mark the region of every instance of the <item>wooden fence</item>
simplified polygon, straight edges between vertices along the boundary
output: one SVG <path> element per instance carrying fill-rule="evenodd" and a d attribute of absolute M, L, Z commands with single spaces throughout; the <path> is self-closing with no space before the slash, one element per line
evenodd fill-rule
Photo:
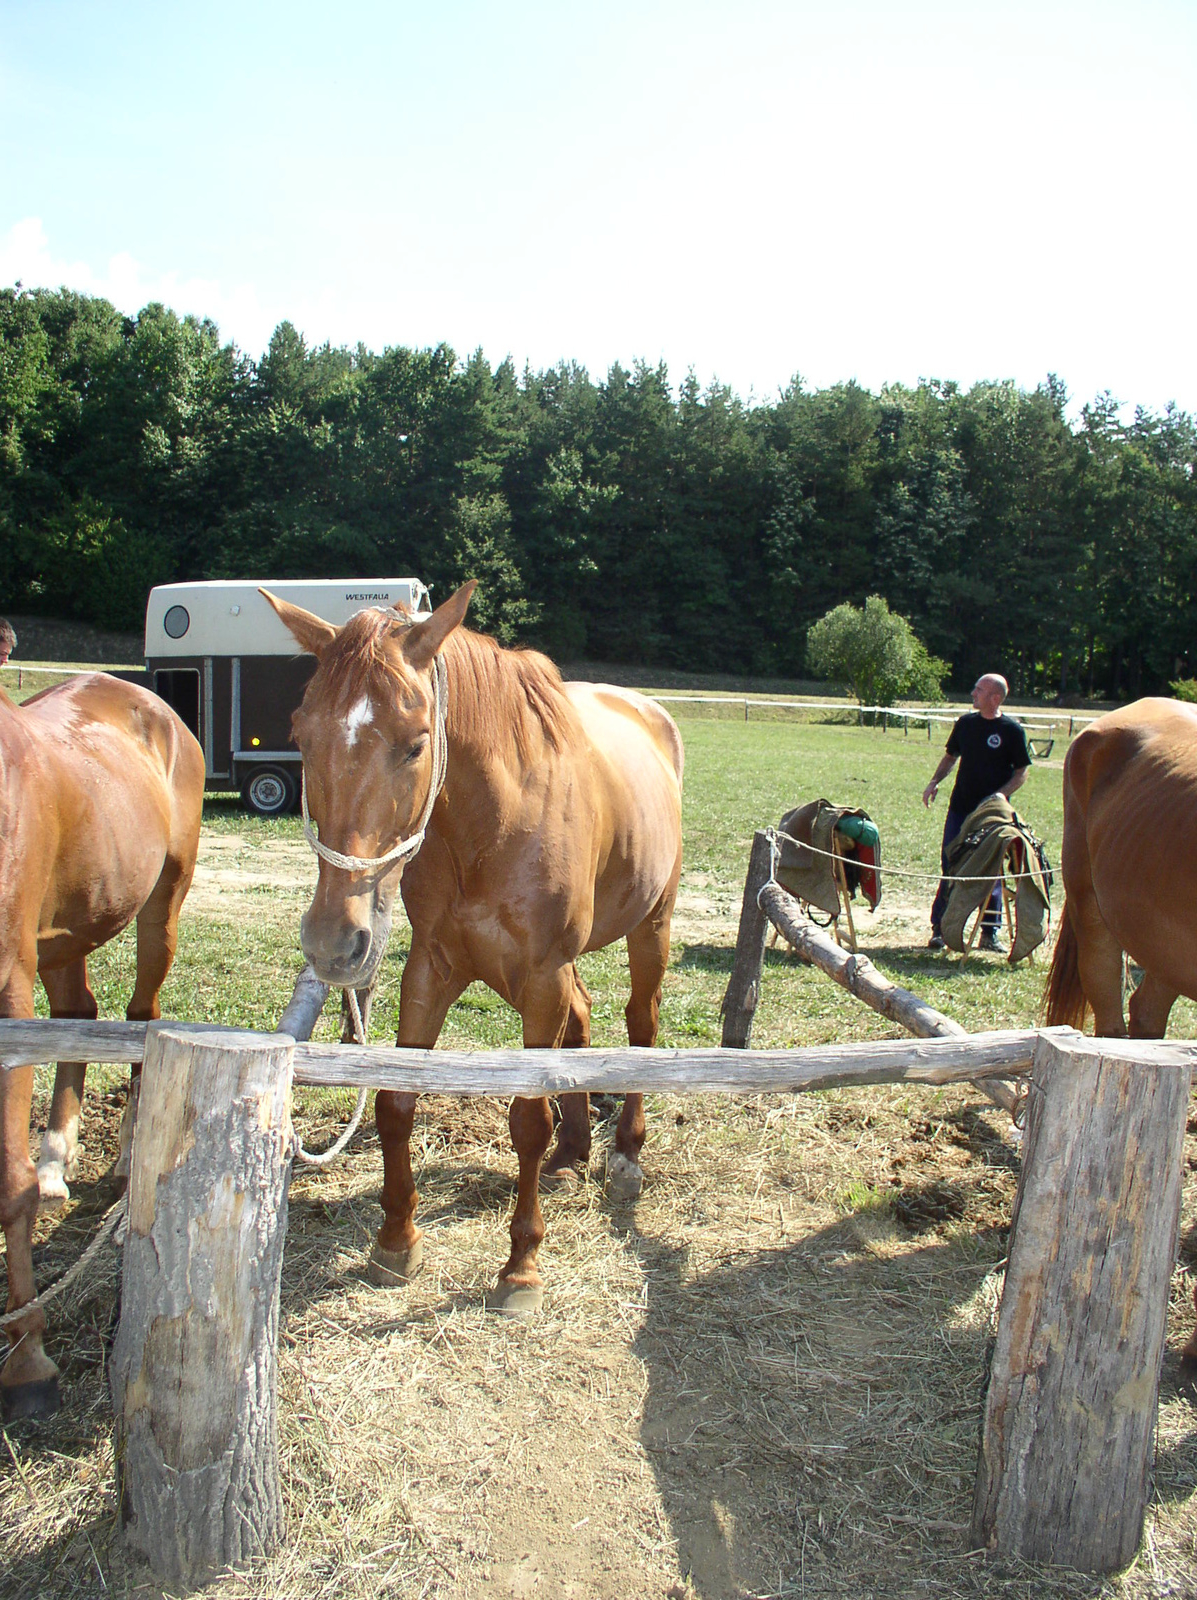
<path fill-rule="evenodd" d="M 1102 1573 L 1124 1566 L 1138 1547 L 1146 1502 L 1170 1278 L 1178 1231 L 1183 1137 L 1194 1055 L 1187 1047 L 1085 1038 L 1069 1029 L 1007 1031 L 789 1051 L 551 1050 L 472 1053 L 303 1044 L 287 1033 L 260 1034 L 199 1025 L 0 1020 L 0 1067 L 63 1059 L 144 1062 L 128 1199 L 121 1319 L 110 1365 L 121 1492 L 129 1538 L 168 1583 L 190 1588 L 230 1564 L 262 1556 L 282 1537 L 276 1418 L 279 1294 L 293 1139 L 288 1105 L 293 1082 L 463 1094 L 539 1095 L 581 1090 L 748 1094 L 888 1082 L 943 1083 L 1030 1076 L 1024 1156 L 985 1410 L 970 1538 L 975 1548 Z M 298 1032 L 323 994 L 323 985 L 302 979 L 292 1009 Z"/>

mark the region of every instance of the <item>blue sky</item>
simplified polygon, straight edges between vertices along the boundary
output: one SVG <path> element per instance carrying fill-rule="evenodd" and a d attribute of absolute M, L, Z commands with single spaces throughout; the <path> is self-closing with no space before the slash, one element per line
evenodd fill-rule
<path fill-rule="evenodd" d="M 70 284 L 135 311 L 150 298 L 216 319 L 224 335 L 256 357 L 278 321 L 289 317 L 312 342 L 450 345 L 540 366 L 571 357 L 601 377 L 612 361 L 658 360 L 766 399 L 797 372 L 809 383 L 1009 378 L 1030 387 L 1054 370 L 1079 404 L 1107 387 L 1123 402 L 1197 410 L 1197 339 L 1191 305 L 1196 236 L 1191 178 L 1197 131 L 1197 3 L 935 0 L 704 3 L 414 4 L 120 4 L 0 0 L 0 283 Z"/>

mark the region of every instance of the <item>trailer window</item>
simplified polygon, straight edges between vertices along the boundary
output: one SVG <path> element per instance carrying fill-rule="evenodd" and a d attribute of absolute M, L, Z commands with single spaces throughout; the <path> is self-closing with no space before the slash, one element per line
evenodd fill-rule
<path fill-rule="evenodd" d="M 200 738 L 200 673 L 194 669 L 172 669 L 155 671 L 155 688 L 160 697 L 166 701 L 195 736 Z"/>
<path fill-rule="evenodd" d="M 164 630 L 171 639 L 178 639 L 184 636 L 188 630 L 190 622 L 189 612 L 184 606 L 175 604 L 167 610 L 164 619 Z"/>

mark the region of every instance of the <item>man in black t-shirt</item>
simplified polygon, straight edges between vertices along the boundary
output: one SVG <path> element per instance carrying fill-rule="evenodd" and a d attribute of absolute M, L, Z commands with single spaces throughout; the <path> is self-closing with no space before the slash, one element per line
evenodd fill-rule
<path fill-rule="evenodd" d="M 971 694 L 975 711 L 959 718 L 953 726 L 943 756 L 923 794 L 923 805 L 930 807 L 941 783 L 959 759 L 960 765 L 949 802 L 941 849 L 941 870 L 947 875 L 947 846 L 957 837 L 968 814 L 989 795 L 999 792 L 1010 798 L 1024 781 L 1032 760 L 1024 731 L 1018 722 L 1002 714 L 1001 708 L 1009 689 L 1005 679 L 997 674 L 985 674 L 978 680 Z M 999 936 L 1002 889 L 997 885 L 983 915 L 980 949 L 1001 950 Z M 941 879 L 931 912 L 932 934 L 928 948 L 938 950 L 946 947 L 939 925 L 948 901 L 950 886 Z"/>

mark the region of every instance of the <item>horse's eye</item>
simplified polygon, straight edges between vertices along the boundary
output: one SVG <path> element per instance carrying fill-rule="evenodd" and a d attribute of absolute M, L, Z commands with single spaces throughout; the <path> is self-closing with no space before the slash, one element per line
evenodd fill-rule
<path fill-rule="evenodd" d="M 402 759 L 403 764 L 410 764 L 417 760 L 425 748 L 426 741 L 422 736 L 403 753 Z"/>

